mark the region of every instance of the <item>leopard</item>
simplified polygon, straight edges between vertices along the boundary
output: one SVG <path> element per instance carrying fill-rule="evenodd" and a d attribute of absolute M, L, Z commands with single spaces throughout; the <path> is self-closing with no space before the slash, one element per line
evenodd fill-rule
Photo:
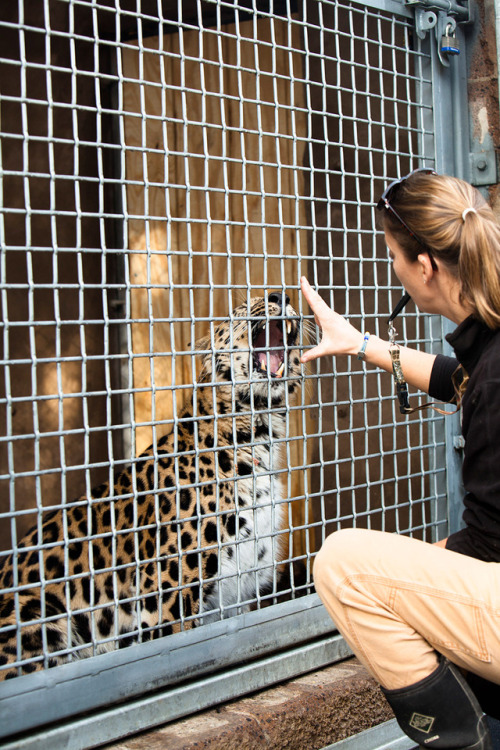
<path fill-rule="evenodd" d="M 287 416 L 301 380 L 299 333 L 300 320 L 284 291 L 253 297 L 235 307 L 227 319 L 217 318 L 209 335 L 195 345 L 200 364 L 191 395 L 167 432 L 108 481 L 71 502 L 40 512 L 40 521 L 17 544 L 0 569 L 0 679 L 8 679 L 168 635 L 249 611 L 258 600 L 276 589 L 285 556 L 282 530 L 286 526 L 287 506 L 282 477 Z"/>

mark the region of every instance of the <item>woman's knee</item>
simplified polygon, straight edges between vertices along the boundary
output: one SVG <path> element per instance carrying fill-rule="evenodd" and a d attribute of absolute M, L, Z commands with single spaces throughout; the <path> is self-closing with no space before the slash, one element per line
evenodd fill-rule
<path fill-rule="evenodd" d="M 342 582 L 365 576 L 375 576 L 381 579 L 393 579 L 410 575 L 415 576 L 419 568 L 423 566 L 427 571 L 431 564 L 430 555 L 442 555 L 443 551 L 425 542 L 393 533 L 362 529 L 345 529 L 331 534 L 325 541 L 316 558 L 313 573 L 317 588 L 327 584 L 331 588 Z"/>
<path fill-rule="evenodd" d="M 313 573 L 316 586 L 320 586 L 326 577 L 330 580 L 334 577 L 344 578 L 355 572 L 364 559 L 367 549 L 372 543 L 371 535 L 378 533 L 363 529 L 350 528 L 337 531 L 327 537 L 315 559 Z"/>

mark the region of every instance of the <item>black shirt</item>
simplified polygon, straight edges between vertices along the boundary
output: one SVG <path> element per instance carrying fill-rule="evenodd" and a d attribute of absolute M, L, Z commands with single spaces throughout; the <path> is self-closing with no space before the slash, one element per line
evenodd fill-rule
<path fill-rule="evenodd" d="M 453 398 L 454 390 L 451 378 L 459 363 L 470 377 L 462 403 L 462 432 L 465 442 L 463 462 L 463 481 L 465 490 L 463 519 L 466 525 L 464 529 L 449 536 L 446 548 L 489 562 L 500 562 L 500 330 L 492 330 L 471 316 L 459 325 L 455 331 L 446 337 L 458 359 L 437 355 L 431 374 L 429 392 L 432 397 L 446 402 Z"/>

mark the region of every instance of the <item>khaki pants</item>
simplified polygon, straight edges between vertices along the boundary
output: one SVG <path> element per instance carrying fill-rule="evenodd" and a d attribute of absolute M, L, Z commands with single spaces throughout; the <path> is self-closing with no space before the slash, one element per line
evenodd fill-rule
<path fill-rule="evenodd" d="M 315 561 L 314 576 L 317 591 L 336 625 L 357 656 L 382 686 L 391 689 L 406 687 L 426 677 L 434 671 L 438 663 L 437 651 L 457 665 L 496 683 L 500 683 L 500 564 L 483 562 L 424 542 L 394 534 L 358 529 L 347 529 L 335 533 L 327 538 Z"/>

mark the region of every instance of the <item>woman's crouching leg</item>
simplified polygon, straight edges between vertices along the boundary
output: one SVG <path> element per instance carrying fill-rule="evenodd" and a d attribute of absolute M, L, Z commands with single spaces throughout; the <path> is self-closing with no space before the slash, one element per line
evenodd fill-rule
<path fill-rule="evenodd" d="M 346 529 L 334 533 L 327 538 L 316 558 L 314 566 L 314 578 L 317 591 L 332 619 L 353 651 L 382 686 L 392 689 L 403 687 L 426 677 L 436 669 L 439 657 L 433 647 L 398 614 L 395 607 L 401 570 L 402 560 L 408 565 L 409 557 L 421 555 L 423 548 L 433 548 L 425 543 L 388 533 L 358 529 Z"/>

